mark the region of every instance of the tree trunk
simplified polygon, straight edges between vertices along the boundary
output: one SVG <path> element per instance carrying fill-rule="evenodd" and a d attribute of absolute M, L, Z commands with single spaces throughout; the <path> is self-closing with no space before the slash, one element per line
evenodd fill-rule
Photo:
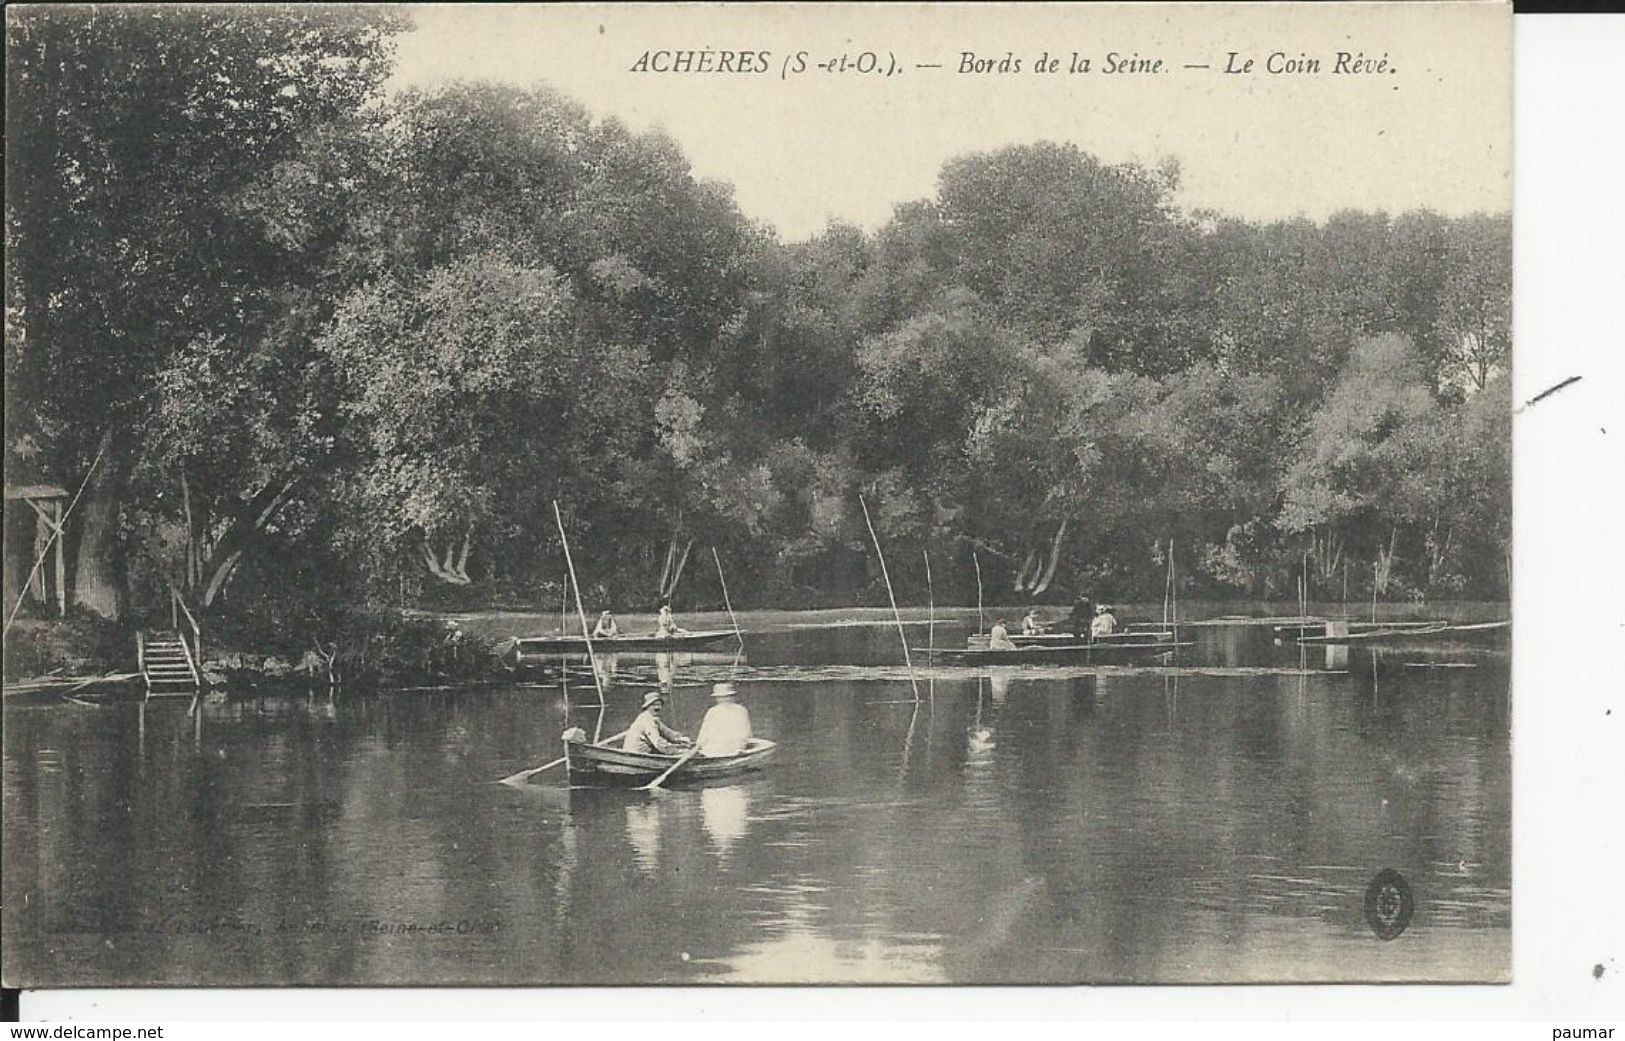
<path fill-rule="evenodd" d="M 1034 571 L 1037 565 L 1037 551 L 1030 549 L 1016 574 L 1014 586 L 1015 591 L 1020 592 L 1025 590 L 1027 583 L 1027 577 L 1030 572 Z"/>
<path fill-rule="evenodd" d="M 1063 519 L 1058 529 L 1051 546 L 1048 563 L 1042 575 L 1032 589 L 1031 594 L 1036 597 L 1047 591 L 1051 584 L 1056 571 L 1063 540 L 1069 523 L 1068 519 Z"/>
<path fill-rule="evenodd" d="M 111 427 L 102 439 L 101 460 L 84 494 L 84 500 L 75 514 L 75 526 L 78 532 L 73 594 L 73 603 L 106 619 L 117 620 L 121 618 L 128 602 L 127 580 L 117 536 L 118 492 L 113 459 L 109 451 L 112 441 Z"/>

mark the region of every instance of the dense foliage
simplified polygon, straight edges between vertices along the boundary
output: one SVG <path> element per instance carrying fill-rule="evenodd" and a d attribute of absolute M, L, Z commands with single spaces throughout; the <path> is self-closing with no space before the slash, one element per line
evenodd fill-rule
<path fill-rule="evenodd" d="M 1510 529 L 1510 224 L 1506 215 L 1356 214 L 1259 224 L 1179 208 L 1177 166 L 1107 165 L 1069 145 L 1036 142 L 948 162 L 933 198 L 903 205 L 873 234 L 835 224 L 810 241 L 787 243 L 741 216 L 726 186 L 695 179 L 677 145 L 658 133 L 634 133 L 554 93 L 475 83 L 386 96 L 381 88 L 398 16 L 369 9 L 34 9 L 8 21 L 7 473 L 74 486 L 96 464 L 71 542 L 75 602 L 104 615 L 160 603 L 173 583 L 208 611 L 298 631 L 338 625 L 342 612 L 451 604 L 557 604 L 563 564 L 551 504 L 559 502 L 590 601 L 640 610 L 674 587 L 681 607 L 721 603 L 710 547 L 719 548 L 736 606 L 875 601 L 879 580 L 857 499 L 869 504 L 905 600 L 922 600 L 927 550 L 939 602 L 975 595 L 974 553 L 991 599 L 1160 595 L 1170 539 L 1186 589 L 1216 595 L 1288 595 L 1308 555 L 1314 594 L 1504 597 Z"/>

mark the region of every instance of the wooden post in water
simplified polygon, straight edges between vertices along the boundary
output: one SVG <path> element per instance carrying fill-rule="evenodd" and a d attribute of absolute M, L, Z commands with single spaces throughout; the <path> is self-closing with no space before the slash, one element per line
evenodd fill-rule
<path fill-rule="evenodd" d="M 866 523 L 877 551 L 877 557 L 880 565 L 902 644 L 906 667 L 908 671 L 916 702 L 921 701 L 917 680 L 913 672 L 910 654 L 905 631 L 899 613 L 884 556 L 865 501 L 860 494 L 860 505 L 864 514 Z"/>

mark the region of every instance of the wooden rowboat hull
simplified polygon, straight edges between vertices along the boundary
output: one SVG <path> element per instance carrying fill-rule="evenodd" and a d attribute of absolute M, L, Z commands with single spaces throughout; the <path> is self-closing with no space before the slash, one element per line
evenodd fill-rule
<path fill-rule="evenodd" d="M 1125 631 L 1106 636 L 1088 637 L 1078 637 L 1069 632 L 1058 632 L 1033 635 L 1012 634 L 1009 639 L 1018 647 L 1080 647 L 1088 645 L 1135 645 L 1151 642 L 1171 642 L 1174 634 L 1170 631 Z M 986 650 L 987 636 L 968 636 L 966 645 L 969 650 Z"/>
<path fill-rule="evenodd" d="M 973 664 L 1095 664 L 1149 659 L 1170 653 L 1175 649 L 1194 646 L 1193 642 L 1154 641 L 1135 644 L 1119 643 L 1110 644 L 1102 643 L 1056 647 L 1018 647 L 1013 650 L 970 649 L 959 651 L 937 651 L 938 655 Z"/>
<path fill-rule="evenodd" d="M 1436 626 L 1427 628 L 1410 627 L 1377 629 L 1340 636 L 1308 636 L 1299 638 L 1298 643 L 1307 645 L 1330 644 L 1351 644 L 1408 645 L 1434 643 L 1475 643 L 1493 645 L 1505 642 L 1510 638 L 1511 621 Z"/>
<path fill-rule="evenodd" d="M 663 774 L 681 759 L 681 755 L 665 755 L 628 752 L 616 747 L 566 740 L 565 749 L 567 769 L 574 783 L 642 785 Z M 707 780 L 739 774 L 759 768 L 779 748 L 775 742 L 754 737 L 742 753 L 734 756 L 710 758 L 695 755 L 669 777 L 666 784 Z"/>
<path fill-rule="evenodd" d="M 676 636 L 665 637 L 653 635 L 627 635 L 609 639 L 595 639 L 590 643 L 594 653 L 607 654 L 625 651 L 677 651 L 695 648 L 736 636 L 732 630 L 710 630 L 690 632 Z M 520 661 L 550 654 L 586 654 L 588 649 L 587 639 L 578 636 L 519 637 L 515 642 L 515 653 Z"/>

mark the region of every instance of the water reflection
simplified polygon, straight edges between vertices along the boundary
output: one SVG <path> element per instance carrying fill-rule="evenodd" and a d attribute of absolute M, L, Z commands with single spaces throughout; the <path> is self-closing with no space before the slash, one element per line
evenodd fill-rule
<path fill-rule="evenodd" d="M 553 757 L 566 724 L 617 731 L 635 716 L 650 660 L 624 655 L 600 705 L 584 669 L 552 685 L 378 696 L 295 691 L 242 698 L 105 707 L 7 707 L 4 760 L 8 823 L 3 876 L 7 956 L 61 981 L 263 983 L 844 981 L 957 982 L 1195 981 L 1289 979 L 1496 978 L 1507 973 L 1510 886 L 1506 660 L 1384 655 L 1358 650 L 1347 673 L 1206 676 L 1107 670 L 1085 676 L 1006 667 L 937 678 L 930 698 L 915 704 L 907 677 L 741 679 L 756 730 L 784 750 L 762 773 L 662 794 L 570 787 L 558 770 L 521 789 L 489 782 Z M 1374 942 L 1360 910 L 1365 884 L 1384 866 L 1401 871 L 1419 895 L 1417 918 L 1399 941 Z M 705 709 L 709 663 L 668 662 L 672 721 L 690 730 Z M 497 930 L 414 941 L 338 929 L 338 923 L 496 920 Z M 645 893 L 654 879 L 671 913 L 656 943 L 627 942 L 647 929 Z M 201 926 L 231 920 L 259 935 Z"/>
<path fill-rule="evenodd" d="M 633 851 L 635 863 L 646 876 L 652 878 L 658 874 L 661 839 L 661 804 L 657 799 L 640 803 L 629 803 L 625 809 L 625 825 L 626 835 Z"/>
<path fill-rule="evenodd" d="M 731 849 L 746 835 L 749 825 L 749 788 L 744 785 L 702 787 L 699 793 L 703 827 L 719 857 L 725 861 Z"/>

